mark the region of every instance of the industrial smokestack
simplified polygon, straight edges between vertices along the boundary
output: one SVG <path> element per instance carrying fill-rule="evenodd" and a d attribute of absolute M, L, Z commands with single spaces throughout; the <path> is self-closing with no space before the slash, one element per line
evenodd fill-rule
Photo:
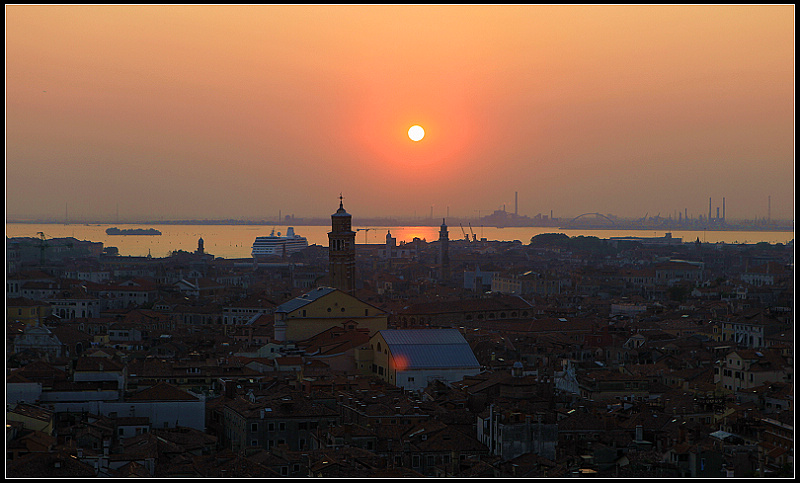
<path fill-rule="evenodd" d="M 723 196 L 722 213 L 722 221 L 726 220 L 725 219 L 725 199 Z"/>
<path fill-rule="evenodd" d="M 709 201 L 709 214 L 708 216 L 710 222 L 712 218 L 712 199 L 710 196 Z"/>
<path fill-rule="evenodd" d="M 767 221 L 770 222 L 771 220 L 771 196 L 772 195 L 768 196 L 768 212 Z"/>

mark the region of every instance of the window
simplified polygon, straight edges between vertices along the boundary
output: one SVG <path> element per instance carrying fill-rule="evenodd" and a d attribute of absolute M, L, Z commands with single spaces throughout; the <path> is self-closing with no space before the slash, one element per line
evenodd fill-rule
<path fill-rule="evenodd" d="M 252 423 L 251 426 L 251 432 L 258 432 L 258 423 Z"/>

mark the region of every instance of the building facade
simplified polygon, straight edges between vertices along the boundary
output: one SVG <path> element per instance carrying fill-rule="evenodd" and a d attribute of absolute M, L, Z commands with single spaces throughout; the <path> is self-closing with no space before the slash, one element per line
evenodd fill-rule
<path fill-rule="evenodd" d="M 383 330 L 375 334 L 370 340 L 370 347 L 373 353 L 372 372 L 385 381 L 398 387 L 415 391 L 425 389 L 431 381 L 438 380 L 452 382 L 461 381 L 465 376 L 479 374 L 481 367 L 472 350 L 460 332 L 455 329 L 409 329 L 407 330 Z"/>
<path fill-rule="evenodd" d="M 384 311 L 362 301 L 340 289 L 329 287 L 319 287 L 313 290 L 282 304 L 275 309 L 274 338 L 278 341 L 298 341 L 305 340 L 334 327 L 341 327 L 349 323 L 360 328 L 369 330 L 370 335 L 387 328 L 388 316 Z"/>

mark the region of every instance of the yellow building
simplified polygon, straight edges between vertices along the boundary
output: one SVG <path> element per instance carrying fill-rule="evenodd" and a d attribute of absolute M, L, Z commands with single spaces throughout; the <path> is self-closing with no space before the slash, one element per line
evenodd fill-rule
<path fill-rule="evenodd" d="M 14 421 L 22 423 L 25 429 L 41 432 L 52 435 L 54 427 L 54 413 L 51 411 L 42 407 L 21 402 L 8 409 L 6 415 L 7 421 Z"/>
<path fill-rule="evenodd" d="M 12 298 L 7 300 L 7 321 L 15 321 L 22 322 L 29 325 L 38 325 L 51 314 L 51 307 L 48 303 L 20 297 L 18 298 Z"/>
<path fill-rule="evenodd" d="M 350 322 L 358 328 L 368 328 L 370 335 L 387 328 L 388 315 L 384 311 L 338 289 L 329 287 L 319 287 L 303 295 L 278 306 L 275 310 L 274 337 L 278 341 L 299 341 L 307 339 L 335 326 L 340 327 Z"/>

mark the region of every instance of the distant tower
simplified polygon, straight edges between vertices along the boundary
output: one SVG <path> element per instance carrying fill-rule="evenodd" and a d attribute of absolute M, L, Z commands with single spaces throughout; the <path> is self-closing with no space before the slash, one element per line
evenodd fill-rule
<path fill-rule="evenodd" d="M 198 254 L 204 254 L 204 241 L 202 237 L 198 239 L 198 246 L 196 252 Z"/>
<path fill-rule="evenodd" d="M 390 230 L 387 230 L 387 234 L 385 239 L 386 257 L 387 261 L 391 264 L 392 259 L 396 256 L 396 238 L 391 235 Z"/>
<path fill-rule="evenodd" d="M 450 263 L 449 258 L 449 235 L 447 226 L 444 219 L 443 220 L 439 234 L 439 256 L 440 274 L 442 280 L 449 280 L 449 267 Z"/>
<path fill-rule="evenodd" d="M 336 213 L 331 215 L 332 229 L 328 234 L 329 240 L 329 270 L 331 283 L 333 287 L 352 295 L 355 291 L 355 233 L 351 228 L 351 216 L 343 207 L 342 197 L 340 194 L 340 206 Z"/>
<path fill-rule="evenodd" d="M 722 221 L 724 224 L 726 216 L 725 213 L 725 199 L 723 196 L 722 205 Z"/>

